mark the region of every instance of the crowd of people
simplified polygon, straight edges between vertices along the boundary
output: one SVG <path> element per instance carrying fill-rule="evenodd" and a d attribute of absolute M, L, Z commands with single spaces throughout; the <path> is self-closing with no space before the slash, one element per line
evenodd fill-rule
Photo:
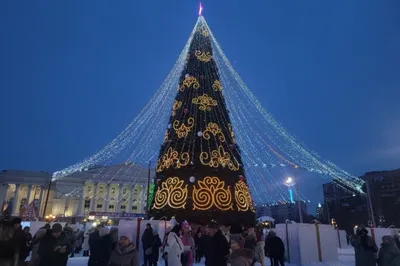
<path fill-rule="evenodd" d="M 141 237 L 144 262 L 143 266 L 157 266 L 160 259 L 165 266 L 191 266 L 201 261 L 205 257 L 205 266 L 252 266 L 256 264 L 266 266 L 265 258 L 269 257 L 271 266 L 285 266 L 285 249 L 284 244 L 272 228 L 264 239 L 262 230 L 250 227 L 245 229 L 240 226 L 224 226 L 213 222 L 204 227 L 198 227 L 194 234 L 189 223 L 185 222 L 166 229 L 165 235 L 162 241 L 156 230 L 148 223 Z M 47 224 L 41 228 L 32 237 L 29 227 L 22 228 L 20 219 L 16 218 L 14 220 L 0 223 L 0 266 L 66 266 L 69 258 L 83 250 L 83 255 L 88 257 L 88 266 L 139 266 L 139 256 L 137 247 L 133 243 L 132 234 L 118 232 L 118 228 L 114 227 L 110 229 L 102 225 L 92 227 L 85 232 L 78 230 L 67 224 L 63 228 L 60 223 L 55 223 L 51 226 Z M 381 247 L 378 248 L 373 238 L 368 235 L 368 230 L 364 227 L 360 227 L 350 241 L 355 251 L 356 266 L 400 266 L 400 242 L 397 237 L 389 236 L 383 236 Z"/>
<path fill-rule="evenodd" d="M 350 243 L 354 248 L 355 254 L 355 258 L 356 266 L 400 266 L 400 242 L 398 236 L 395 237 L 388 235 L 382 237 L 382 243 L 380 248 L 378 248 L 373 238 L 368 235 L 368 231 L 365 226 L 361 226 L 357 228 L 356 235 L 351 238 Z"/>

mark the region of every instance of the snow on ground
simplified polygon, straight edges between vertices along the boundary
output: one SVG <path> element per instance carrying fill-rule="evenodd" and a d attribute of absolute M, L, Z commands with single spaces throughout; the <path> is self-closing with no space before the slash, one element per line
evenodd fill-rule
<path fill-rule="evenodd" d="M 355 266 L 354 250 L 352 249 L 340 249 L 338 250 L 339 254 L 339 262 L 325 263 L 317 263 L 315 264 L 303 265 L 304 266 Z M 68 266 L 86 266 L 88 258 L 86 257 L 76 257 L 74 258 L 70 258 L 68 262 Z M 164 266 L 164 262 L 163 261 L 159 261 L 158 265 L 160 266 Z M 266 258 L 266 266 L 270 265 L 269 260 L 269 258 Z M 195 264 L 195 266 L 204 266 L 204 262 L 199 264 Z M 284 264 L 287 266 L 297 266 L 299 265 L 289 264 Z M 256 264 L 257 266 L 260 264 Z"/>

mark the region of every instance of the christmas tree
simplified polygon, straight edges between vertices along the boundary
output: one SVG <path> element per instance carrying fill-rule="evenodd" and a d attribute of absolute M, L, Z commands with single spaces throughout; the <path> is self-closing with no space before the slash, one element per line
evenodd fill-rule
<path fill-rule="evenodd" d="M 213 53 L 208 26 L 199 19 L 186 59 L 186 63 L 179 82 L 169 121 L 160 151 L 156 168 L 156 181 L 151 195 L 150 216 L 159 219 L 163 217 L 169 218 L 174 217 L 178 220 L 187 220 L 191 222 L 204 223 L 214 220 L 222 223 L 253 224 L 255 220 L 255 214 L 252 200 L 246 179 L 239 147 L 235 140 L 235 136 L 223 94 L 225 89 L 220 82 L 220 75 L 213 57 Z"/>

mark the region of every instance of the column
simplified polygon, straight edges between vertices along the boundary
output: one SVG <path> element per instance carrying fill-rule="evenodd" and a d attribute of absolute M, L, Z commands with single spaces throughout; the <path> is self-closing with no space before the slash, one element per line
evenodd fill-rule
<path fill-rule="evenodd" d="M 145 190 L 143 186 L 141 186 L 140 200 L 139 201 L 140 207 L 138 207 L 138 212 L 143 213 L 145 213 L 146 212 L 145 207 L 147 203 L 147 199 L 145 199 Z"/>
<path fill-rule="evenodd" d="M 109 194 L 111 183 L 109 184 L 107 184 L 106 189 L 106 195 L 104 201 L 103 211 L 106 212 L 108 211 L 109 199 Z"/>
<path fill-rule="evenodd" d="M 95 205 L 96 203 L 95 196 L 96 198 L 97 188 L 98 183 L 97 185 L 97 183 L 93 183 L 93 194 L 91 198 L 90 206 L 89 210 L 90 209 L 91 212 L 96 211 Z"/>
<path fill-rule="evenodd" d="M 132 203 L 133 197 L 132 188 L 131 186 L 129 190 L 130 194 L 128 199 L 127 210 L 126 212 L 128 213 L 132 213 Z"/>
<path fill-rule="evenodd" d="M 79 196 L 78 206 L 76 214 L 76 216 L 83 216 L 82 209 L 83 204 L 84 188 L 82 188 L 82 189 Z"/>
<path fill-rule="evenodd" d="M 28 191 L 26 201 L 26 205 L 28 206 L 30 202 L 30 200 L 32 189 L 32 185 L 28 185 Z"/>
<path fill-rule="evenodd" d="M 119 184 L 119 188 L 117 200 L 117 212 L 121 212 L 121 209 L 120 209 L 122 197 L 122 192 L 123 184 Z"/>
<path fill-rule="evenodd" d="M 41 216 L 40 213 L 41 215 L 41 211 L 42 201 L 44 188 L 43 190 L 42 186 L 38 186 L 40 187 L 40 191 L 38 203 L 39 217 Z M 43 215 L 44 217 L 44 214 Z"/>
<path fill-rule="evenodd" d="M 12 212 L 12 216 L 17 216 L 19 211 L 19 198 L 20 184 L 16 184 L 15 192 L 13 202 L 12 208 L 13 206 Z"/>
<path fill-rule="evenodd" d="M 8 184 L 1 184 L 0 187 L 0 202 L 1 206 L 2 206 L 6 199 Z"/>

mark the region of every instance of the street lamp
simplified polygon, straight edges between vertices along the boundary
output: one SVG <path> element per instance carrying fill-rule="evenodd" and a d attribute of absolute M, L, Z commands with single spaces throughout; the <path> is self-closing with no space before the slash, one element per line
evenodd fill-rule
<path fill-rule="evenodd" d="M 298 207 L 299 217 L 300 223 L 303 223 L 303 218 L 301 206 L 301 201 L 298 186 L 297 186 L 295 181 L 294 178 L 290 177 L 287 177 L 284 183 L 288 188 L 289 190 L 289 194 L 291 203 L 294 203 L 293 192 L 292 187 L 294 187 L 296 191 L 296 195 Z"/>

